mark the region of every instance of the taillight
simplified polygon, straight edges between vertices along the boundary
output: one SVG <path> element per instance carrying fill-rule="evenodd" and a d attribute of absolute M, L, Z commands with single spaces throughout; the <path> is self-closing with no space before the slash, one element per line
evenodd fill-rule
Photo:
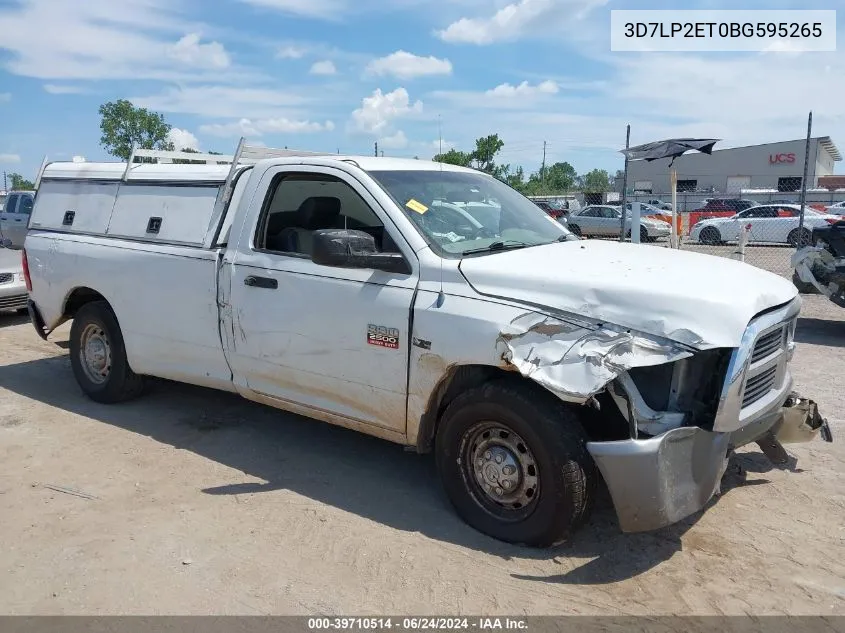
<path fill-rule="evenodd" d="M 835 224 L 840 221 L 841 221 L 841 219 L 827 218 L 825 218 L 828 224 Z"/>
<path fill-rule="evenodd" d="M 547 212 L 550 217 L 557 219 L 563 216 L 563 212 L 559 210 L 549 210 Z"/>
<path fill-rule="evenodd" d="M 32 292 L 32 286 L 30 274 L 27 257 L 25 249 L 22 249 L 22 263 L 24 278 L 26 286 L 28 292 Z"/>

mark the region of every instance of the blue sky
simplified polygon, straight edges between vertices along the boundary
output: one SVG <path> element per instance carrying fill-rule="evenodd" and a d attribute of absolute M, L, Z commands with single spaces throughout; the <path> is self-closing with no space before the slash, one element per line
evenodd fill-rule
<path fill-rule="evenodd" d="M 547 161 L 568 160 L 581 172 L 597 167 L 614 171 L 621 167 L 626 123 L 632 124 L 632 144 L 673 136 L 721 137 L 725 146 L 801 138 L 806 132 L 806 112 L 814 110 L 815 131 L 845 146 L 845 52 L 828 53 L 611 53 L 608 46 L 611 9 L 776 9 L 835 9 L 838 0 L 745 2 L 705 0 L 213 0 L 0 0 L 0 169 L 33 177 L 44 155 L 56 160 L 108 158 L 100 146 L 98 104 L 121 97 L 165 114 L 177 144 L 230 153 L 241 135 L 269 146 L 370 154 L 376 140 L 387 155 L 429 158 L 437 151 L 440 125 L 444 147 L 471 148 L 474 138 L 496 132 L 505 140 L 502 161 L 536 171 L 547 141 Z M 845 12 L 840 10 L 838 29 L 841 34 Z"/>

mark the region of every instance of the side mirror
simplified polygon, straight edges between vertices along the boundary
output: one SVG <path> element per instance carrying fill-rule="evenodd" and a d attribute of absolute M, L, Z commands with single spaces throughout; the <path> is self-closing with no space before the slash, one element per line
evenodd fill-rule
<path fill-rule="evenodd" d="M 374 237 L 363 231 L 339 229 L 322 229 L 314 232 L 312 238 L 312 260 L 315 264 L 340 268 L 371 269 L 410 275 L 411 271 L 409 264 L 400 253 L 382 253 L 377 250 Z"/>

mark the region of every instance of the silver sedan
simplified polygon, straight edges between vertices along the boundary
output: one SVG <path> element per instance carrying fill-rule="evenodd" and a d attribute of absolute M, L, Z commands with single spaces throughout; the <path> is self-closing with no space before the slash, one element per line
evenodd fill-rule
<path fill-rule="evenodd" d="M 591 205 L 572 215 L 568 218 L 567 226 L 575 235 L 605 237 L 618 237 L 620 232 L 621 208 L 607 205 Z M 653 218 L 644 217 L 640 218 L 640 240 L 646 242 L 652 242 L 661 237 L 668 237 L 671 232 L 671 225 L 667 222 Z M 630 237 L 631 225 L 630 213 L 626 219 L 626 235 Z"/>

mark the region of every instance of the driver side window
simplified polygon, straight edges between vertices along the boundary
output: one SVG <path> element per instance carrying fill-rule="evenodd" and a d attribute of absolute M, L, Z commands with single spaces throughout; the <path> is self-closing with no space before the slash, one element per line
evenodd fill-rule
<path fill-rule="evenodd" d="M 255 249 L 294 256 L 311 258 L 314 232 L 323 229 L 342 229 L 359 230 L 372 235 L 380 252 L 400 252 L 376 214 L 354 189 L 340 179 L 322 174 L 304 173 L 300 174 L 286 174 L 278 178 L 268 192 L 255 238 Z"/>

